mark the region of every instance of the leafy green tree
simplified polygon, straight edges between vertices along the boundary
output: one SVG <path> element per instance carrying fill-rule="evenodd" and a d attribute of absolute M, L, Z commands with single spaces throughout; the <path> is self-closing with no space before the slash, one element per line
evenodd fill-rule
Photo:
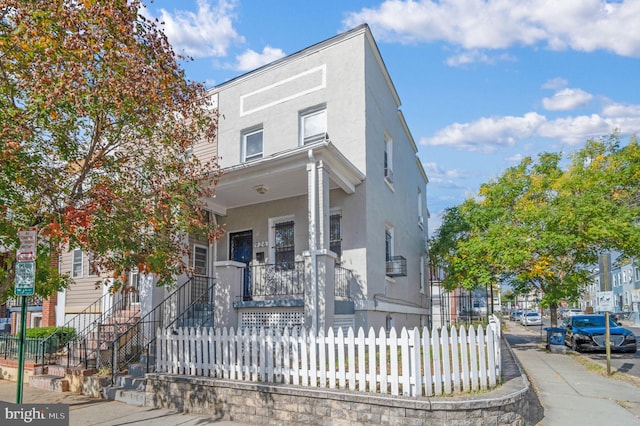
<path fill-rule="evenodd" d="M 95 264 L 103 271 L 113 272 L 115 278 L 123 278 L 131 268 L 157 275 L 161 284 L 169 283 L 174 275 L 185 271 L 185 234 L 202 234 L 214 239 L 219 231 L 205 219 L 202 199 L 211 195 L 218 173 L 216 163 L 204 164 L 191 154 L 194 142 L 210 143 L 214 140 L 217 119 L 203 87 L 186 79 L 175 54 L 157 23 L 146 19 L 140 14 L 141 0 L 84 0 L 75 2 L 64 0 L 32 1 L 4 0 L 0 6 L 0 239 L 2 265 L 0 271 L 0 296 L 11 294 L 19 229 L 36 225 L 39 230 L 37 293 L 45 296 L 69 284 L 69 278 L 58 276 L 50 260 L 52 254 L 68 249 L 79 248 L 92 253 Z"/>
<path fill-rule="evenodd" d="M 543 153 L 536 162 L 527 157 L 517 166 L 507 169 L 499 178 L 482 186 L 477 200 L 470 200 L 447 212 L 441 229 L 432 241 L 433 258 L 448 274 L 445 284 L 449 289 L 458 286 L 473 288 L 487 283 L 496 276 L 513 283 L 520 294 L 535 289 L 543 295 L 542 304 L 551 308 L 551 324 L 557 324 L 557 305 L 562 300 L 576 300 L 585 285 L 600 252 L 611 249 L 619 250 L 629 255 L 637 255 L 640 245 L 638 237 L 640 153 L 635 137 L 622 149 L 617 134 L 607 138 L 589 141 L 585 148 L 572 155 L 572 161 L 566 169 L 560 166 L 564 157 L 558 153 Z"/>

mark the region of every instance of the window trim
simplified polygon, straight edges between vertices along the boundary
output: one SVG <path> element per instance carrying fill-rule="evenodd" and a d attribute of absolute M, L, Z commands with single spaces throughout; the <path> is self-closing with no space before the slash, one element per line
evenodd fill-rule
<path fill-rule="evenodd" d="M 71 266 L 71 278 L 82 278 L 84 270 L 84 258 L 83 260 L 84 254 L 81 249 L 75 249 L 72 251 Z M 76 266 L 78 262 L 80 267 L 79 272 L 80 273 L 76 273 Z M 79 255 L 79 262 L 77 261 L 76 256 Z"/>
<path fill-rule="evenodd" d="M 264 153 L 264 130 L 262 127 L 258 127 L 247 130 L 242 133 L 242 162 L 247 162 L 256 160 L 263 157 Z M 262 136 L 261 145 L 259 153 L 255 153 L 248 157 L 247 154 L 247 138 L 252 135 L 258 134 L 259 132 Z"/>
<path fill-rule="evenodd" d="M 393 139 L 385 133 L 384 140 L 384 152 L 383 169 L 383 173 L 385 180 L 389 185 L 393 184 L 394 180 L 393 167 Z"/>
<path fill-rule="evenodd" d="M 194 244 L 193 249 L 193 259 L 192 264 L 194 275 L 203 276 L 208 276 L 209 268 L 209 249 L 207 246 L 200 244 Z M 197 249 L 204 249 L 205 253 L 205 260 L 204 273 L 199 273 L 197 269 L 196 262 L 196 253 Z"/>
<path fill-rule="evenodd" d="M 276 225 L 283 223 L 289 222 L 293 223 L 294 242 L 293 249 L 293 258 L 295 263 L 295 215 L 288 215 L 279 217 L 269 218 L 268 222 L 269 230 L 269 258 L 273 260 L 273 264 L 277 266 L 276 249 Z"/>
<path fill-rule="evenodd" d="M 326 105 L 316 107 L 307 109 L 299 113 L 299 144 L 302 146 L 323 140 L 327 138 L 328 131 L 327 130 L 327 112 Z M 323 124 L 324 130 L 311 136 L 305 137 L 305 125 L 307 119 L 320 115 L 321 113 L 324 117 L 324 122 Z"/>
<path fill-rule="evenodd" d="M 329 217 L 329 249 L 333 252 L 341 259 L 343 251 L 342 244 L 342 215 L 340 210 L 331 210 Z M 332 229 L 331 222 L 333 217 L 338 217 L 338 230 L 339 236 L 338 234 L 339 239 L 335 240 L 332 240 Z M 339 253 L 333 250 L 332 251 L 332 246 L 337 245 L 339 244 Z"/>

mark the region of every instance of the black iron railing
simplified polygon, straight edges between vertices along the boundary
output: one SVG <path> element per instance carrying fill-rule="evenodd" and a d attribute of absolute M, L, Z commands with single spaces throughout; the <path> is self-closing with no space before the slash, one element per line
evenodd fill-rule
<path fill-rule="evenodd" d="M 43 353 L 42 348 L 48 349 L 43 344 L 44 338 L 25 338 L 25 348 L 24 352 L 26 361 L 32 361 L 37 364 L 42 363 L 43 357 Z M 0 335 L 0 357 L 7 359 L 17 359 L 18 355 L 20 340 L 20 336 L 5 335 Z"/>
<path fill-rule="evenodd" d="M 334 275 L 335 279 L 334 284 L 334 293 L 336 298 L 343 299 L 351 299 L 351 290 L 350 292 L 351 283 L 355 281 L 355 275 L 353 271 L 345 268 L 339 265 L 336 265 Z"/>
<path fill-rule="evenodd" d="M 243 300 L 267 299 L 277 297 L 286 297 L 299 298 L 303 297 L 304 293 L 305 269 L 303 260 L 296 262 L 289 262 L 283 265 L 275 264 L 250 265 L 250 286 L 244 288 Z"/>
<path fill-rule="evenodd" d="M 68 367 L 99 367 L 99 360 L 101 356 L 101 351 L 105 350 L 108 343 L 114 339 L 116 334 L 126 328 L 131 323 L 136 321 L 140 314 L 139 305 L 131 303 L 127 294 L 106 294 L 66 322 L 65 327 L 76 329 L 76 337 L 59 348 L 59 355 L 56 360 L 58 364 Z M 55 334 L 46 338 L 43 344 L 42 354 L 44 359 L 45 349 L 52 346 Z M 116 300 L 109 301 L 108 297 L 112 297 Z"/>
<path fill-rule="evenodd" d="M 148 371 L 150 371 L 154 363 L 152 359 L 155 351 L 156 333 L 158 329 L 165 330 L 174 327 L 191 327 L 214 326 L 214 293 L 215 281 L 212 277 L 195 276 L 175 290 L 156 307 L 123 330 L 119 330 L 99 361 L 101 367 L 110 367 L 113 382 L 117 374 L 130 364 L 143 361 L 141 355 L 146 355 L 145 363 Z"/>

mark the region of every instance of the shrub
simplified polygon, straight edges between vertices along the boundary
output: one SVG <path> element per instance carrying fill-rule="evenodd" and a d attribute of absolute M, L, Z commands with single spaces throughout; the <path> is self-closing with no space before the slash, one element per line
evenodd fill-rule
<path fill-rule="evenodd" d="M 72 327 L 60 327 L 52 326 L 50 327 L 42 327 L 28 328 L 25 334 L 26 337 L 37 339 L 37 338 L 44 339 L 50 336 L 55 335 L 52 339 L 56 339 L 61 347 L 69 341 L 75 339 L 76 335 L 76 330 Z"/>

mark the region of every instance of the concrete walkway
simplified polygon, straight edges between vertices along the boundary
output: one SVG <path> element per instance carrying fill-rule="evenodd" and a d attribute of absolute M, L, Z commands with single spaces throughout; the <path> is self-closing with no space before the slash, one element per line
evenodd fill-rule
<path fill-rule="evenodd" d="M 617 426 L 640 425 L 640 388 L 629 382 L 605 376 L 590 370 L 577 360 L 574 355 L 551 353 L 545 349 L 546 334 L 542 339 L 539 330 L 533 331 L 527 330 L 513 322 L 508 322 L 505 335 L 514 353 L 537 393 L 544 410 L 544 418 L 538 425 L 550 426 L 561 425 L 596 425 Z"/>
<path fill-rule="evenodd" d="M 198 425 L 237 426 L 244 425 L 241 423 L 218 420 L 212 418 L 178 413 L 169 410 L 155 409 L 130 405 L 120 402 L 101 399 L 95 399 L 85 396 L 68 392 L 55 392 L 31 387 L 25 384 L 23 391 L 23 403 L 54 404 L 65 404 L 69 406 L 69 426 L 76 426 L 84 425 L 97 426 L 126 425 L 146 425 L 150 426 L 167 425 L 194 426 Z M 17 383 L 0 380 L 0 401 L 15 403 L 16 399 Z"/>

